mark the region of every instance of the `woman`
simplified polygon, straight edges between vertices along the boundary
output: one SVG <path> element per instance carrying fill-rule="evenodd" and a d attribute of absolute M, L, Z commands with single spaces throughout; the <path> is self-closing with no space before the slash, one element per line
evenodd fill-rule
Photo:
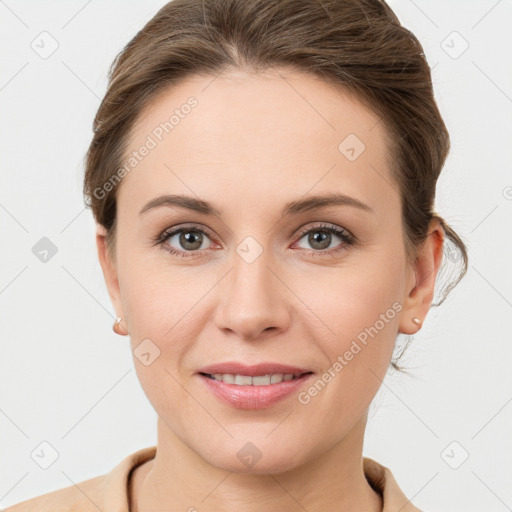
<path fill-rule="evenodd" d="M 107 92 L 94 121 L 94 136 L 87 154 L 83 192 L 96 220 L 98 255 L 116 315 L 115 333 L 129 336 L 138 378 L 158 417 L 158 443 L 127 456 L 108 474 L 28 500 L 6 510 L 143 511 L 158 510 L 221 511 L 242 510 L 417 512 L 394 478 L 390 469 L 362 455 L 368 408 L 390 366 L 400 368 L 392 356 L 398 333 L 413 334 L 419 330 L 431 306 L 445 245 L 449 240 L 461 250 L 463 265 L 457 283 L 467 270 L 465 244 L 434 210 L 435 186 L 449 149 L 449 137 L 433 96 L 430 71 L 418 40 L 402 26 L 386 3 L 375 0 L 339 0 L 322 3 L 315 0 L 176 0 L 165 5 L 128 44 L 114 62 Z"/>

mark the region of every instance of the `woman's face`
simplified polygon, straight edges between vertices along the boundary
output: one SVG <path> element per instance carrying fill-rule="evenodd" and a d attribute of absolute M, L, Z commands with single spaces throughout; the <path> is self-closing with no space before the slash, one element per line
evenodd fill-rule
<path fill-rule="evenodd" d="M 130 334 L 136 370 L 145 393 L 155 409 L 168 440 L 183 443 L 209 463 L 226 470 L 254 472 L 289 469 L 317 457 L 335 445 L 361 439 L 368 408 L 389 365 L 397 332 L 415 333 L 412 316 L 425 317 L 434 280 L 430 277 L 414 293 L 416 269 L 406 263 L 398 187 L 391 178 L 383 123 L 352 97 L 314 77 L 282 69 L 278 72 L 256 75 L 238 71 L 217 76 L 194 76 L 163 92 L 142 114 L 131 133 L 126 158 L 127 171 L 118 190 L 116 259 L 112 267 L 105 264 L 102 238 L 98 236 L 100 256 L 114 306 Z M 237 390 L 229 397 L 236 384 L 220 383 L 198 373 L 202 368 L 226 362 L 250 365 L 272 363 L 293 366 L 312 373 L 296 381 Z M 145 206 L 166 194 L 183 198 L 151 207 Z M 319 198 L 337 196 L 351 198 L 330 203 Z M 292 390 L 279 398 L 270 388 Z M 181 232 L 157 240 L 172 228 Z M 227 390 L 228 398 L 222 398 L 214 390 Z"/>

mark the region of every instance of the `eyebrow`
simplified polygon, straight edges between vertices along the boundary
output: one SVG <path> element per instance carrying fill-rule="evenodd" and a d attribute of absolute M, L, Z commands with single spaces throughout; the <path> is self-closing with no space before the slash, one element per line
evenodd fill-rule
<path fill-rule="evenodd" d="M 294 215 L 308 211 L 323 208 L 342 205 L 354 207 L 366 212 L 375 213 L 372 208 L 358 199 L 341 193 L 330 193 L 332 194 L 317 195 L 287 203 L 284 207 L 281 216 Z M 146 203 L 139 213 L 140 215 L 152 209 L 163 206 L 170 207 L 179 207 L 191 210 L 204 215 L 211 215 L 220 217 L 222 214 L 221 210 L 213 204 L 203 200 L 189 196 L 167 194 L 155 198 Z"/>

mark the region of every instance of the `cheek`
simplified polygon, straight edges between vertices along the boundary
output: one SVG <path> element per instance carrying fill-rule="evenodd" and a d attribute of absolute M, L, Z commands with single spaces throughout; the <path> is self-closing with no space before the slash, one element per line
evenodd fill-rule
<path fill-rule="evenodd" d="M 366 327 L 374 324 L 384 314 L 391 309 L 390 317 L 394 317 L 393 304 L 400 299 L 400 283 L 399 274 L 383 261 L 376 258 L 371 261 L 365 258 L 365 262 L 329 270 L 329 272 L 317 273 L 313 278 L 309 277 L 300 283 L 296 283 L 300 289 L 299 294 L 304 297 L 306 302 L 331 329 L 338 336 L 345 338 L 355 336 Z"/>
<path fill-rule="evenodd" d="M 183 330 L 187 327 L 186 333 L 191 330 L 198 317 L 197 313 L 201 307 L 200 300 L 215 283 L 214 277 L 207 272 L 196 267 L 188 267 L 168 263 L 165 254 L 160 254 L 157 259 L 152 255 L 134 256 L 126 259 L 122 268 L 122 284 L 120 280 L 124 311 L 129 321 L 130 333 L 139 338 L 144 337 L 153 337 L 156 343 L 165 345 L 172 340 L 176 341 L 179 332 L 183 337 Z"/>
<path fill-rule="evenodd" d="M 316 312 L 321 321 L 316 321 L 315 325 L 320 325 L 322 329 L 320 333 L 311 327 L 312 335 L 326 356 L 331 365 L 341 359 L 342 370 L 336 371 L 331 368 L 331 373 L 345 376 L 333 380 L 345 380 L 343 386 L 354 391 L 356 397 L 365 388 L 370 394 L 379 386 L 379 378 L 385 374 L 392 356 L 398 329 L 398 320 L 401 309 L 399 289 L 400 284 L 395 271 L 388 266 L 378 265 L 376 261 L 371 265 L 348 266 L 324 277 L 304 282 L 302 286 L 303 293 L 308 290 L 307 300 L 312 310 Z"/>
<path fill-rule="evenodd" d="M 160 416 L 178 418 L 186 414 L 189 409 L 193 411 L 194 403 L 189 403 L 188 396 L 180 384 L 186 381 L 191 365 L 189 358 L 204 328 L 205 319 L 210 317 L 204 309 L 207 301 L 201 300 L 214 285 L 218 278 L 204 273 L 202 278 L 194 275 L 183 267 L 170 273 L 169 268 L 153 267 L 149 269 L 139 268 L 138 272 L 131 273 L 135 278 L 130 281 L 125 290 L 127 316 L 130 318 L 129 327 L 134 363 L 139 381 L 146 395 Z"/>
<path fill-rule="evenodd" d="M 307 395 L 302 397 L 305 403 L 310 400 L 312 404 L 317 403 L 326 416 L 323 420 L 331 425 L 335 431 L 346 433 L 367 409 L 381 385 L 389 365 L 394 349 L 398 326 L 398 317 L 401 307 L 391 283 L 376 283 L 374 274 L 362 272 L 355 277 L 330 282 L 330 294 L 317 294 L 315 298 L 317 314 L 330 329 L 319 334 L 315 329 L 311 330 L 313 338 L 326 356 L 326 363 L 312 389 L 306 389 Z"/>

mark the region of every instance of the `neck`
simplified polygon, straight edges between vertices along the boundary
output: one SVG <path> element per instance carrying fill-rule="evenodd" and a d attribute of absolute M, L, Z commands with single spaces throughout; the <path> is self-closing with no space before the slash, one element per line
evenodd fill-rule
<path fill-rule="evenodd" d="M 255 512 L 263 509 L 269 512 L 279 512 L 284 509 L 293 512 L 318 512 L 328 510 L 339 512 L 358 510 L 366 512 L 382 512 L 382 498 L 369 484 L 363 472 L 362 452 L 366 414 L 342 440 L 316 457 L 284 472 L 244 473 L 231 472 L 211 465 L 186 445 L 159 419 L 157 450 L 155 458 L 136 468 L 132 476 L 130 490 L 131 512 L 147 512 L 154 510 L 169 512 L 176 510 L 210 512 L 219 511 L 232 512 L 240 510 Z"/>

